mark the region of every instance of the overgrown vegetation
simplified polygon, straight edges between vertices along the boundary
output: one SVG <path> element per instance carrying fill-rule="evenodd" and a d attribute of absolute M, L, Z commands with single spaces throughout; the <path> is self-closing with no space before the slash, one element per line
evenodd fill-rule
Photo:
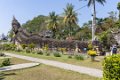
<path fill-rule="evenodd" d="M 55 52 L 53 53 L 55 57 L 61 57 L 61 54 L 59 52 Z"/>
<path fill-rule="evenodd" d="M 5 58 L 2 63 L 1 65 L 2 67 L 5 66 L 9 66 L 11 63 L 9 58 Z"/>
<path fill-rule="evenodd" d="M 116 55 L 105 57 L 105 58 L 103 62 L 103 80 L 120 80 L 120 54 L 117 55 Z"/>
<path fill-rule="evenodd" d="M 82 55 L 75 55 L 75 59 L 80 60 L 84 60 L 84 56 Z"/>

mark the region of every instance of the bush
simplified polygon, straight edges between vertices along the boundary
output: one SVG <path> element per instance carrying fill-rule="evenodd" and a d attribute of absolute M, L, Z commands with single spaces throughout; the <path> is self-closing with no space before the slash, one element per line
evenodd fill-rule
<path fill-rule="evenodd" d="M 28 48 L 27 44 L 21 44 L 21 45 L 24 50 L 27 46 Z"/>
<path fill-rule="evenodd" d="M 46 50 L 45 54 L 46 56 L 50 56 L 50 52 L 47 52 Z"/>
<path fill-rule="evenodd" d="M 19 49 L 14 50 L 17 52 L 21 52 L 23 50 Z"/>
<path fill-rule="evenodd" d="M 41 51 L 37 51 L 37 54 L 43 55 L 43 52 Z"/>
<path fill-rule="evenodd" d="M 84 60 L 84 56 L 82 55 L 75 55 L 75 59 L 78 60 Z"/>
<path fill-rule="evenodd" d="M 30 53 L 31 51 L 28 49 L 26 49 L 26 53 Z"/>
<path fill-rule="evenodd" d="M 35 44 L 32 43 L 28 45 L 28 47 L 32 52 L 32 48 L 33 50 L 35 48 Z"/>
<path fill-rule="evenodd" d="M 3 47 L 0 49 L 5 50 L 15 50 L 16 49 L 16 45 L 12 44 L 2 44 L 1 46 Z"/>
<path fill-rule="evenodd" d="M 5 55 L 4 53 L 0 53 L 1 58 L 2 56 L 6 56 Z"/>
<path fill-rule="evenodd" d="M 120 55 L 112 55 L 114 56 L 109 56 L 104 58 L 103 65 L 103 80 L 120 80 Z"/>
<path fill-rule="evenodd" d="M 56 57 L 61 57 L 61 54 L 59 52 L 55 52 L 54 55 Z"/>
<path fill-rule="evenodd" d="M 5 58 L 7 59 L 3 59 L 5 60 L 3 61 L 1 66 L 9 66 L 11 63 L 9 58 Z"/>
<path fill-rule="evenodd" d="M 72 58 L 71 54 L 70 56 L 69 54 L 68 58 Z"/>

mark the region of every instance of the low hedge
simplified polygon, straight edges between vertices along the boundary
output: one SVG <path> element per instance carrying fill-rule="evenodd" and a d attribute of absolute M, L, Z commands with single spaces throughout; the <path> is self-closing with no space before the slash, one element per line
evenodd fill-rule
<path fill-rule="evenodd" d="M 120 80 L 120 54 L 116 55 L 110 56 L 104 58 L 103 65 L 103 80 Z"/>

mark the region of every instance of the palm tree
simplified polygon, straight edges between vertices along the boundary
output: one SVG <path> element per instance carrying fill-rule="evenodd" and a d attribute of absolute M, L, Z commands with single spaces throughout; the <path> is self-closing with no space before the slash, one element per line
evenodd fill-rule
<path fill-rule="evenodd" d="M 73 5 L 68 3 L 66 7 L 66 9 L 64 9 L 64 22 L 67 27 L 69 27 L 69 36 L 73 35 L 72 34 L 72 25 L 76 25 L 78 20 L 77 18 L 77 14 L 74 10 L 74 6 Z"/>
<path fill-rule="evenodd" d="M 118 2 L 117 8 L 119 11 L 119 21 L 120 19 L 120 2 Z"/>
<path fill-rule="evenodd" d="M 48 28 L 49 29 L 53 32 L 53 37 L 56 38 L 56 32 L 58 25 L 58 15 L 55 14 L 55 12 L 50 12 L 49 15 Z"/>
<path fill-rule="evenodd" d="M 102 4 L 103 6 L 106 1 L 107 0 L 89 0 L 88 2 L 88 6 L 89 8 L 92 4 L 93 8 L 93 17 L 92 21 L 93 19 L 92 24 L 92 42 L 94 40 L 95 36 L 95 32 L 96 20 L 96 5 L 95 7 L 96 1 L 101 4 Z"/>

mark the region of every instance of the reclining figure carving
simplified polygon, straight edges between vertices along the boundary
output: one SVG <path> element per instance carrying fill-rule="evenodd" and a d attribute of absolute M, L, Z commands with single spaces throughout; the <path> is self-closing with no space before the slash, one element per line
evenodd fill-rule
<path fill-rule="evenodd" d="M 27 30 L 22 27 L 21 26 L 19 22 L 14 18 L 16 17 L 13 17 L 12 24 L 12 31 L 13 31 L 15 36 L 14 37 L 13 39 L 14 43 L 25 44 L 29 44 L 33 43 L 38 47 L 40 48 L 41 47 L 45 46 L 46 44 L 50 47 L 48 48 L 57 47 L 71 48 L 75 48 L 76 44 L 78 44 L 78 46 L 80 49 L 86 47 L 87 47 L 87 42 L 83 42 L 75 40 L 70 41 L 64 40 L 58 40 L 50 38 L 46 38 L 42 36 L 44 35 L 37 33 L 39 34 L 34 34 L 27 32 Z"/>

